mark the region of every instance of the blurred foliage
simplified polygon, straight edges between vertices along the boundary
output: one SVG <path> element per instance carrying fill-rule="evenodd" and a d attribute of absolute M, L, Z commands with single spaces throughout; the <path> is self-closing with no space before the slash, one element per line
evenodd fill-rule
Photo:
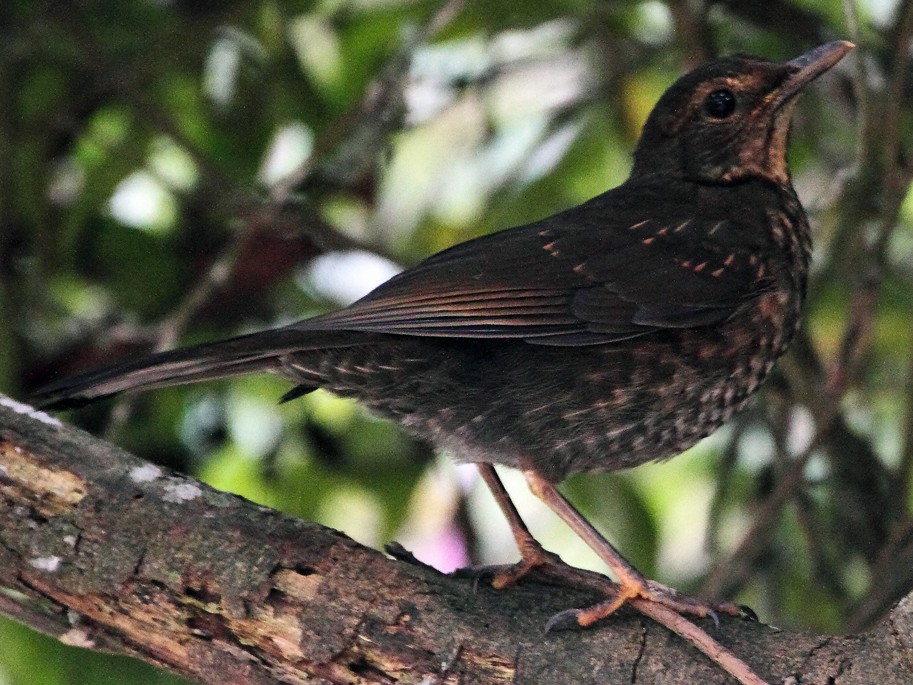
<path fill-rule="evenodd" d="M 671 463 L 572 479 L 566 491 L 642 570 L 683 589 L 709 589 L 753 606 L 766 622 L 830 631 L 864 626 L 913 585 L 911 544 L 913 257 L 913 201 L 906 200 L 910 134 L 909 3 L 859 0 L 848 23 L 843 2 L 633 1 L 432 2 L 424 0 L 30 2 L 9 0 L 0 7 L 0 351 L 0 391 L 20 398 L 49 378 L 158 347 L 215 338 L 290 321 L 340 304 L 339 292 L 366 292 L 394 262 L 406 265 L 463 239 L 533 220 L 584 200 L 624 180 L 640 126 L 659 95 L 678 73 L 717 54 L 746 51 L 785 60 L 829 39 L 853 38 L 861 49 L 805 96 L 797 111 L 791 156 L 797 189 L 812 217 L 817 247 L 805 332 L 757 403 L 727 428 Z M 375 547 L 396 537 L 438 567 L 511 560 L 515 553 L 504 523 L 470 475 L 352 404 L 321 392 L 277 407 L 287 385 L 269 377 L 167 390 L 83 410 L 67 417 L 144 457 L 195 474 L 220 488 L 338 528 Z M 143 666 L 63 647 L 4 621 L 0 626 L 0 683 L 167 682 Z M 599 566 L 510 476 L 507 482 L 537 536 L 572 563 Z M 363 260 L 313 267 L 329 253 L 355 251 Z M 799 474 L 781 507 L 770 504 L 793 470 Z M 726 561 L 742 544 L 742 569 Z M 750 529 L 766 510 L 769 523 Z"/>

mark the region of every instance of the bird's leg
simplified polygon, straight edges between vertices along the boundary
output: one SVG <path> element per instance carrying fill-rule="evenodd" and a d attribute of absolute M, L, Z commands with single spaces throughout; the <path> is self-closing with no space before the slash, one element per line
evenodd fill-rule
<path fill-rule="evenodd" d="M 617 576 L 618 584 L 607 594 L 610 598 L 586 609 L 574 609 L 560 613 L 548 621 L 547 629 L 571 619 L 585 627 L 611 614 L 625 603 L 630 603 L 633 608 L 684 638 L 744 685 L 768 685 L 747 664 L 703 630 L 679 614 L 684 613 L 716 617 L 717 612 L 738 615 L 743 611 L 732 603 L 712 604 L 679 594 L 673 589 L 646 579 L 589 523 L 553 485 L 534 472 L 526 470 L 525 475 L 532 491 L 563 520 L 592 548 Z M 583 581 L 590 575 L 581 570 Z M 588 583 L 595 588 L 598 583 Z"/>
<path fill-rule="evenodd" d="M 562 563 L 557 556 L 545 550 L 529 531 L 512 501 L 494 467 L 488 463 L 479 462 L 476 465 L 481 476 L 485 482 L 506 519 L 510 528 L 522 559 L 516 564 L 489 569 L 492 575 L 492 586 L 497 589 L 501 589 L 515 582 L 535 568 L 554 563 Z"/>
<path fill-rule="evenodd" d="M 740 615 L 744 610 L 735 604 L 707 602 L 679 593 L 674 589 L 647 579 L 635 568 L 600 534 L 552 484 L 533 471 L 524 472 L 531 490 L 579 536 L 607 565 L 617 579 L 615 583 L 604 576 L 568 565 L 555 554 L 545 550 L 529 531 L 491 463 L 477 463 L 477 467 L 508 522 L 521 555 L 521 560 L 515 564 L 485 568 L 484 573 L 491 574 L 493 587 L 501 589 L 515 582 L 535 569 L 547 577 L 574 585 L 590 587 L 601 592 L 608 599 L 583 609 L 572 609 L 554 616 L 547 626 L 554 627 L 571 620 L 582 626 L 587 626 L 611 614 L 627 602 L 655 602 L 679 613 L 715 617 L 719 613 Z"/>
<path fill-rule="evenodd" d="M 480 474 L 506 518 L 521 556 L 520 561 L 514 564 L 482 568 L 483 573 L 492 577 L 492 586 L 499 590 L 517 581 L 534 569 L 540 571 L 544 576 L 578 586 L 589 586 L 609 596 L 615 595 L 616 584 L 604 576 L 568 565 L 555 554 L 544 549 L 530 532 L 513 503 L 494 467 L 490 463 L 476 463 Z"/>
<path fill-rule="evenodd" d="M 524 474 L 533 493 L 538 497 L 572 529 L 609 567 L 617 579 L 617 587 L 609 599 L 586 609 L 575 609 L 560 618 L 574 617 L 580 626 L 587 626 L 611 614 L 625 603 L 633 600 L 655 602 L 679 613 L 714 617 L 718 613 L 737 615 L 743 613 L 741 608 L 735 604 L 706 602 L 679 593 L 675 590 L 656 582 L 648 580 L 629 563 L 578 511 L 553 485 L 534 471 L 525 471 Z"/>
<path fill-rule="evenodd" d="M 719 611 L 726 613 L 740 613 L 734 605 L 707 605 L 678 594 L 672 589 L 647 580 L 611 546 L 552 485 L 533 472 L 524 473 L 532 491 L 569 525 L 617 574 L 620 582 L 616 584 L 601 574 L 568 566 L 556 555 L 545 550 L 531 534 L 516 509 L 493 466 L 486 463 L 477 463 L 478 470 L 508 521 L 521 555 L 520 563 L 495 569 L 492 584 L 497 588 L 502 588 L 514 582 L 533 569 L 541 570 L 545 575 L 592 588 L 604 594 L 608 599 L 586 609 L 574 609 L 559 613 L 547 622 L 546 632 L 570 619 L 585 627 L 608 615 L 627 602 L 640 612 L 684 638 L 744 685 L 767 685 L 747 665 L 703 630 L 679 615 L 678 611 L 707 615 Z"/>

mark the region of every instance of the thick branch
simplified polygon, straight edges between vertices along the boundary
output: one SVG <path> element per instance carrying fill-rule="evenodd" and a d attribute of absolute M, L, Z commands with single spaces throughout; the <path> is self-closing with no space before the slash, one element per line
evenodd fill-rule
<path fill-rule="evenodd" d="M 729 682 L 705 657 L 659 626 L 624 610 L 595 630 L 543 634 L 542 627 L 554 612 L 593 600 L 587 592 L 527 581 L 501 592 L 423 566 L 389 558 L 315 524 L 297 521 L 139 459 L 0 395 L 0 611 L 71 644 L 128 654 L 207 683 L 492 683 Z M 771 682 L 839 683 L 901 683 L 913 669 L 913 599 L 908 598 L 873 632 L 841 639 L 780 631 L 752 622 L 724 618 L 716 637 Z"/>

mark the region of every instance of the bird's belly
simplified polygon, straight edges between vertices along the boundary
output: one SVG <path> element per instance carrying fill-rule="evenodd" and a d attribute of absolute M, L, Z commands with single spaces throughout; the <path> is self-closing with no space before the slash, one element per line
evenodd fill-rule
<path fill-rule="evenodd" d="M 751 321 L 734 319 L 720 327 L 668 331 L 607 345 L 570 348 L 532 345 L 519 341 L 436 340 L 388 337 L 382 344 L 324 351 L 317 366 L 307 357 L 298 364 L 295 375 L 302 379 L 302 368 L 311 367 L 306 379 L 344 396 L 355 397 L 378 414 L 397 420 L 412 432 L 429 439 L 460 461 L 483 461 L 533 469 L 555 482 L 574 472 L 619 469 L 678 454 L 718 428 L 743 406 L 767 375 L 795 326 L 780 315 L 772 322 L 767 315 L 783 313 L 782 306 L 746 313 Z"/>
<path fill-rule="evenodd" d="M 567 370 L 550 366 L 548 356 L 539 361 L 535 380 L 513 378 L 500 388 L 490 388 L 486 403 L 442 403 L 432 413 L 429 406 L 398 417 L 407 427 L 429 437 L 460 461 L 486 461 L 534 470 L 557 482 L 573 472 L 621 469 L 677 455 L 714 431 L 741 409 L 769 372 L 777 355 L 739 355 L 713 366 L 663 354 L 655 349 L 651 355 L 647 350 L 615 352 L 608 349 L 589 348 L 585 353 L 589 363 L 573 365 Z"/>

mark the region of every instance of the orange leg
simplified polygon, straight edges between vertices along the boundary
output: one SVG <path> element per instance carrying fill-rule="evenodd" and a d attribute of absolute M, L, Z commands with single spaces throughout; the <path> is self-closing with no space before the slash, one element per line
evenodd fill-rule
<path fill-rule="evenodd" d="M 731 603 L 707 602 L 681 594 L 673 589 L 656 582 L 648 580 L 627 561 L 579 512 L 552 484 L 533 471 L 523 472 L 533 493 L 538 497 L 556 514 L 605 562 L 617 579 L 617 593 L 608 600 L 586 609 L 576 610 L 575 615 L 579 624 L 585 626 L 609 615 L 630 600 L 638 598 L 658 603 L 676 612 L 701 616 L 714 616 L 718 613 L 737 615 L 743 614 L 741 607 Z"/>
<path fill-rule="evenodd" d="M 479 462 L 478 469 L 507 519 L 521 554 L 521 560 L 516 564 L 497 568 L 494 572 L 493 586 L 503 588 L 534 569 L 545 575 L 598 590 L 606 596 L 607 600 L 583 609 L 570 609 L 553 616 L 546 625 L 546 631 L 570 620 L 584 627 L 610 615 L 625 603 L 684 638 L 744 685 L 767 685 L 747 665 L 707 633 L 682 617 L 680 613 L 716 617 L 717 613 L 738 614 L 745 613 L 732 603 L 709 603 L 680 594 L 673 589 L 646 579 L 587 521 L 553 485 L 534 472 L 524 472 L 532 491 L 579 535 L 600 557 L 619 579 L 617 583 L 600 574 L 568 566 L 558 556 L 543 549 L 526 527 L 492 465 Z"/>
<path fill-rule="evenodd" d="M 523 472 L 531 490 L 579 536 L 607 565 L 618 581 L 614 582 L 602 575 L 569 566 L 556 555 L 544 549 L 528 530 L 492 465 L 485 463 L 477 463 L 479 471 L 507 520 L 521 555 L 521 560 L 515 564 L 485 569 L 493 575 L 492 585 L 499 590 L 515 582 L 534 569 L 546 576 L 570 583 L 594 588 L 606 595 L 607 599 L 585 609 L 572 609 L 557 615 L 549 622 L 549 628 L 571 619 L 582 626 L 587 626 L 610 615 L 625 603 L 635 600 L 655 602 L 679 613 L 715 618 L 718 613 L 738 615 L 744 611 L 735 604 L 707 602 L 681 594 L 671 588 L 647 579 L 630 564 L 577 510 L 553 485 L 533 471 Z"/>
<path fill-rule="evenodd" d="M 557 556 L 545 550 L 529 531 L 508 494 L 500 478 L 491 464 L 485 463 L 476 463 L 479 472 L 506 518 L 521 556 L 521 560 L 515 564 L 485 569 L 492 573 L 492 585 L 497 589 L 501 589 L 515 582 L 534 569 L 562 563 Z"/>

